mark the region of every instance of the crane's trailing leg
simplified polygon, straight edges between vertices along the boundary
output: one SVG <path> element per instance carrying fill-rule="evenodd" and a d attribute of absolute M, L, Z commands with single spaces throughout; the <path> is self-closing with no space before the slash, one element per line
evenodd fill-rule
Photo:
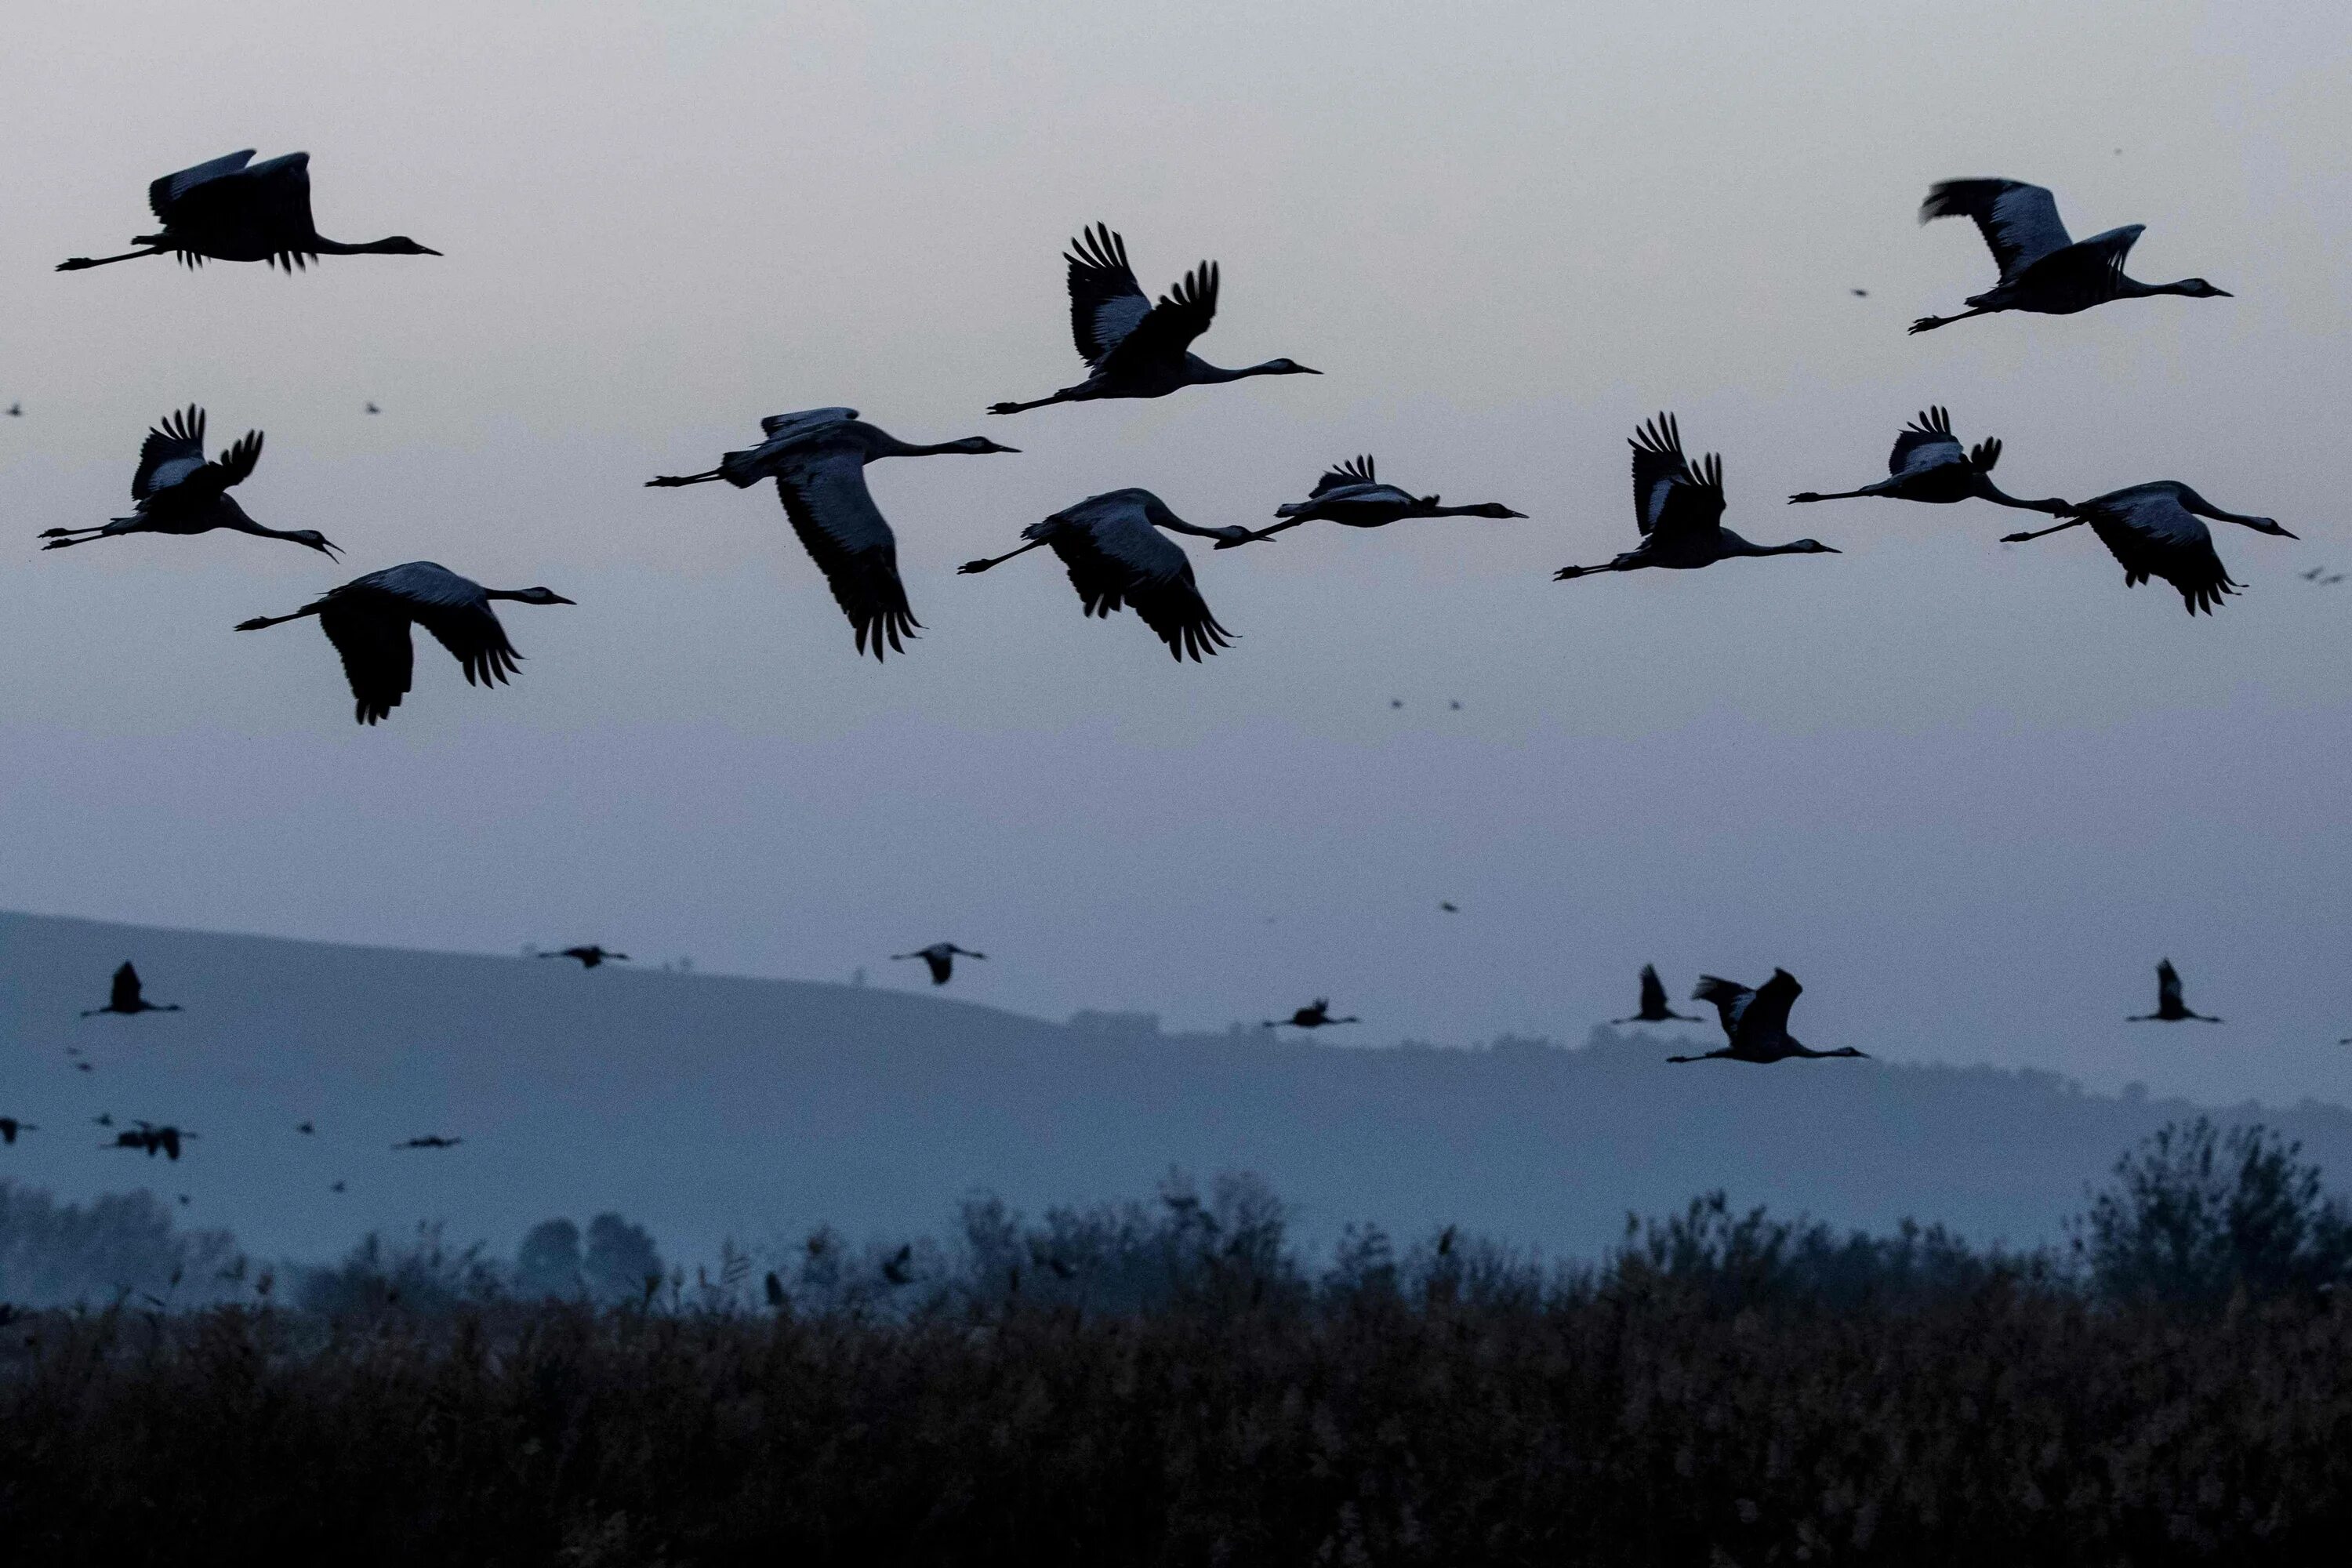
<path fill-rule="evenodd" d="M 2076 517 L 2048 528 L 2002 536 L 2001 542 L 2024 542 L 2040 538 L 2080 525 L 2085 521 L 2082 518 Z"/>
<path fill-rule="evenodd" d="M 103 258 L 74 258 L 58 265 L 56 269 L 61 271 L 84 269 L 153 255 L 165 254 L 164 247 L 147 247 L 128 252 Z"/>
<path fill-rule="evenodd" d="M 306 617 L 317 614 L 320 606 L 315 604 L 284 616 L 255 617 L 240 623 L 234 629 L 239 631 L 248 631 L 265 628 Z"/>
<path fill-rule="evenodd" d="M 1858 489 L 1845 492 L 1798 492 L 1788 497 L 1790 504 L 1820 502 L 1831 500 L 1864 498 L 1873 495 L 1874 491 L 1867 489 Z"/>
<path fill-rule="evenodd" d="M 658 476 L 646 482 L 646 488 L 667 488 L 687 486 L 719 480 L 724 477 L 720 469 L 715 468 L 699 473 L 687 476 Z"/>
<path fill-rule="evenodd" d="M 1046 542 L 1038 539 L 998 557 L 978 559 L 965 563 L 958 568 L 959 574 L 981 574 L 1042 545 Z"/>
<path fill-rule="evenodd" d="M 1973 317 L 1990 313 L 1986 309 L 1979 307 L 1948 317 L 1927 316 L 1916 319 L 1907 330 L 1909 334 L 1918 334 Z"/>

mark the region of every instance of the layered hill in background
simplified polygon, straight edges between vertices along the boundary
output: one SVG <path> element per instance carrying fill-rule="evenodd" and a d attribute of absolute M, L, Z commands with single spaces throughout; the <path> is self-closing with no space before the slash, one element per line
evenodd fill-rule
<path fill-rule="evenodd" d="M 920 992 L 342 946 L 0 913 L 0 1112 L 41 1124 L 0 1152 L 0 1176 L 74 1198 L 143 1185 L 186 1197 L 189 1224 L 227 1226 L 254 1249 L 324 1258 L 372 1227 L 404 1232 L 422 1218 L 507 1249 L 530 1222 L 616 1208 L 650 1227 L 674 1258 L 709 1257 L 722 1237 L 771 1244 L 828 1222 L 853 1237 L 942 1232 L 959 1198 L 986 1188 L 1023 1209 L 1149 1194 L 1168 1170 L 1256 1172 L 1288 1202 L 1310 1247 L 1365 1220 L 1413 1236 L 1450 1223 L 1556 1255 L 1596 1253 L 1619 1236 L 1627 1211 L 1663 1213 L 1706 1188 L 1845 1226 L 1938 1219 L 1978 1239 L 2048 1240 L 2124 1147 L 2190 1105 L 2089 1094 L 2049 1074 L 1848 1061 L 1667 1066 L 1681 1040 L 1718 1044 L 1711 1026 L 1645 1036 L 1597 1029 L 1580 1049 L 1520 1040 L 1468 1049 L 1334 1044 L 1240 1025 L 1226 1035 L 1162 1035 L 1148 1016 L 1085 1016 L 1056 1025 Z M 2352 1181 L 2352 1110 L 2311 1102 L 2288 1110 L 2221 1112 L 2283 1129 L 2333 1174 Z M 96 1114 L 174 1122 L 199 1133 L 178 1163 L 100 1147 Z M 80 1018 L 126 957 L 177 1014 Z M 394 1152 L 394 1142 L 426 1132 L 463 1138 L 453 1150 Z"/>

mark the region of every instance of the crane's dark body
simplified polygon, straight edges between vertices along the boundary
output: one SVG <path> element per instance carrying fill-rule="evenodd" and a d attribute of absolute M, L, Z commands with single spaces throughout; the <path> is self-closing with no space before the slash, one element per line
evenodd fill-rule
<path fill-rule="evenodd" d="M 1887 478 L 1844 492 L 1799 492 L 1788 498 L 1792 504 L 1867 497 L 1948 505 L 1973 499 L 2061 517 L 2069 504 L 2060 498 L 2029 500 L 2009 496 L 1990 477 L 2002 452 L 2002 443 L 1989 437 L 1966 452 L 1951 429 L 1948 410 L 1937 405 L 1921 412 L 1897 437 L 1889 456 Z"/>
<path fill-rule="evenodd" d="M 1287 1019 L 1265 1020 L 1262 1026 L 1271 1028 L 1286 1025 L 1309 1030 L 1330 1026 L 1359 1023 L 1360 1019 L 1353 1016 L 1333 1017 L 1329 1012 L 1329 998 L 1318 996 L 1309 1005 L 1297 1009 Z"/>
<path fill-rule="evenodd" d="M 134 513 L 90 529 L 51 528 L 41 532 L 49 551 L 142 531 L 187 537 L 223 529 L 299 543 L 333 556 L 337 548 L 315 530 L 279 531 L 254 521 L 227 492 L 248 478 L 257 467 L 265 438 L 260 431 L 252 429 L 212 462 L 205 459 L 205 410 L 194 405 L 167 416 L 147 433 L 132 484 Z"/>
<path fill-rule="evenodd" d="M 1777 545 L 1756 545 L 1720 525 L 1726 506 L 1720 455 L 1709 454 L 1695 464 L 1686 459 L 1680 444 L 1678 423 L 1671 413 L 1662 413 L 1640 427 L 1631 440 L 1633 484 L 1640 543 L 1604 564 L 1564 567 L 1555 574 L 1556 580 L 1570 580 L 1589 574 L 1656 567 L 1678 570 L 1700 569 L 1733 556 L 1839 552 L 1809 538 Z"/>
<path fill-rule="evenodd" d="M 86 1017 L 107 1014 L 132 1016 L 147 1012 L 181 1011 L 179 1004 L 154 1004 L 144 999 L 142 982 L 132 963 L 127 961 L 118 967 L 111 979 L 109 1002 L 101 1007 L 86 1010 L 80 1015 Z"/>
<path fill-rule="evenodd" d="M 192 268 L 210 260 L 267 263 L 290 273 L 328 254 L 440 255 L 403 235 L 366 243 L 341 243 L 319 235 L 312 220 L 307 153 L 296 153 L 253 164 L 250 148 L 152 181 L 148 204 L 163 226 L 158 233 L 137 237 L 131 242 L 140 249 L 108 258 L 76 258 L 59 265 L 58 270 L 78 270 L 152 255 L 172 255 Z"/>
<path fill-rule="evenodd" d="M 1729 1043 L 1724 1047 L 1697 1056 L 1674 1056 L 1665 1059 L 1674 1064 L 1720 1058 L 1764 1066 L 1790 1058 L 1864 1058 L 1867 1054 L 1851 1047 L 1822 1051 L 1806 1047 L 1788 1033 L 1789 1014 L 1803 989 L 1794 976 L 1779 968 L 1761 987 L 1752 988 L 1714 976 L 1701 976 L 1692 999 L 1714 1004 Z"/>
<path fill-rule="evenodd" d="M 2231 297 L 2200 277 L 2153 285 L 2128 277 L 2123 269 L 2126 257 L 2146 226 L 2129 225 L 2079 241 L 2072 240 L 2058 214 L 2053 195 L 2044 187 L 2006 179 L 1964 179 L 1933 185 L 1919 212 L 1920 223 L 1958 215 L 1973 219 L 2001 270 L 1995 288 L 1967 299 L 1968 310 L 1953 317 L 1920 317 L 1908 331 L 1916 334 L 1975 316 L 2012 310 L 2053 315 L 2074 314 L 2116 300 L 2171 294 L 2193 298 Z"/>
<path fill-rule="evenodd" d="M 1368 453 L 1324 472 L 1305 502 L 1284 503 L 1276 510 L 1278 522 L 1252 535 L 1265 540 L 1311 521 L 1325 520 L 1349 528 L 1376 529 L 1402 520 L 1452 517 L 1522 518 L 1526 515 L 1496 502 L 1448 506 L 1437 496 L 1416 497 L 1397 486 L 1379 481 L 1373 458 Z"/>
<path fill-rule="evenodd" d="M 893 961 L 921 960 L 927 964 L 932 984 L 936 986 L 944 985 L 952 977 L 954 958 L 958 955 L 985 961 L 987 954 L 976 951 L 963 949 L 954 943 L 942 942 L 905 953 L 892 955 Z"/>
<path fill-rule="evenodd" d="M 2159 480 L 2121 489 L 2067 508 L 2068 521 L 2045 529 L 2004 536 L 2004 542 L 2025 542 L 2086 523 L 2124 569 L 2127 588 L 2158 577 L 2180 593 L 2188 614 L 2209 613 L 2242 586 L 2229 576 L 2204 519 L 2230 521 L 2256 531 L 2291 539 L 2297 537 L 2270 518 L 2223 511 L 2181 481 Z"/>
<path fill-rule="evenodd" d="M 1697 1016 L 1680 1015 L 1671 1010 L 1664 987 L 1654 965 L 1645 964 L 1641 972 L 1639 1006 L 1636 1014 L 1612 1020 L 1612 1026 L 1636 1022 L 1659 1023 L 1670 1021 L 1702 1022 Z"/>
<path fill-rule="evenodd" d="M 2220 1018 L 2196 1013 L 2186 1007 L 2180 976 L 2168 959 L 2160 960 L 2158 969 L 2159 997 L 2157 1010 L 2150 1014 L 2129 1017 L 2126 1021 L 2199 1021 L 2218 1024 L 2223 1022 Z"/>
<path fill-rule="evenodd" d="M 583 970 L 592 970 L 608 961 L 629 962 L 629 954 L 603 949 L 597 944 L 572 947 L 554 952 L 538 953 L 537 957 L 569 959 L 578 962 Z"/>

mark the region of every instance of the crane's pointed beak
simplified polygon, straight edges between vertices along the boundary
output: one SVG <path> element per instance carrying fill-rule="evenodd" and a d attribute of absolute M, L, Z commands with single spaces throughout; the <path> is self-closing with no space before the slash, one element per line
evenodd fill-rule
<path fill-rule="evenodd" d="M 577 606 L 577 602 L 560 595 L 551 593 L 550 597 L 551 603 Z"/>

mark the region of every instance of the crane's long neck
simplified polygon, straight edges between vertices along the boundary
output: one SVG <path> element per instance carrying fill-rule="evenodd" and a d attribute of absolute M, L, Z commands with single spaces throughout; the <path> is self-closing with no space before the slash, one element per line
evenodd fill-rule
<path fill-rule="evenodd" d="M 2200 495 L 2184 485 L 2177 488 L 2180 503 L 2191 512 L 2210 520 L 2226 521 L 2247 526 L 2266 529 L 2270 520 L 2230 511 L 2216 507 Z"/>
<path fill-rule="evenodd" d="M 981 444 L 981 437 L 966 438 L 934 444 L 914 444 L 889 437 L 872 456 L 878 457 L 899 457 L 961 454 L 973 455 L 994 449 Z"/>
<path fill-rule="evenodd" d="M 343 242 L 329 239 L 313 233 L 307 247 L 311 253 L 324 255 L 393 254 L 406 254 L 405 246 L 411 243 L 397 236 L 369 242 Z"/>
<path fill-rule="evenodd" d="M 2183 279 L 2167 283 L 2150 283 L 2124 276 L 2117 279 L 2115 287 L 2115 295 L 2119 298 L 2142 298 L 2168 295 L 2202 297 L 2198 279 Z"/>
<path fill-rule="evenodd" d="M 2056 517 L 2065 516 L 2071 504 L 2060 498 L 2048 498 L 2041 500 L 2026 500 L 2009 495 L 1989 479 L 1980 475 L 1979 489 L 1982 499 L 2008 507 L 2042 512 Z"/>
<path fill-rule="evenodd" d="M 1271 361 L 1253 365 L 1232 368 L 1217 366 L 1193 357 L 1191 367 L 1191 380 L 1196 384 L 1211 384 L 1226 383 L 1255 376 L 1285 373 L 1287 367 L 1283 361 Z"/>

